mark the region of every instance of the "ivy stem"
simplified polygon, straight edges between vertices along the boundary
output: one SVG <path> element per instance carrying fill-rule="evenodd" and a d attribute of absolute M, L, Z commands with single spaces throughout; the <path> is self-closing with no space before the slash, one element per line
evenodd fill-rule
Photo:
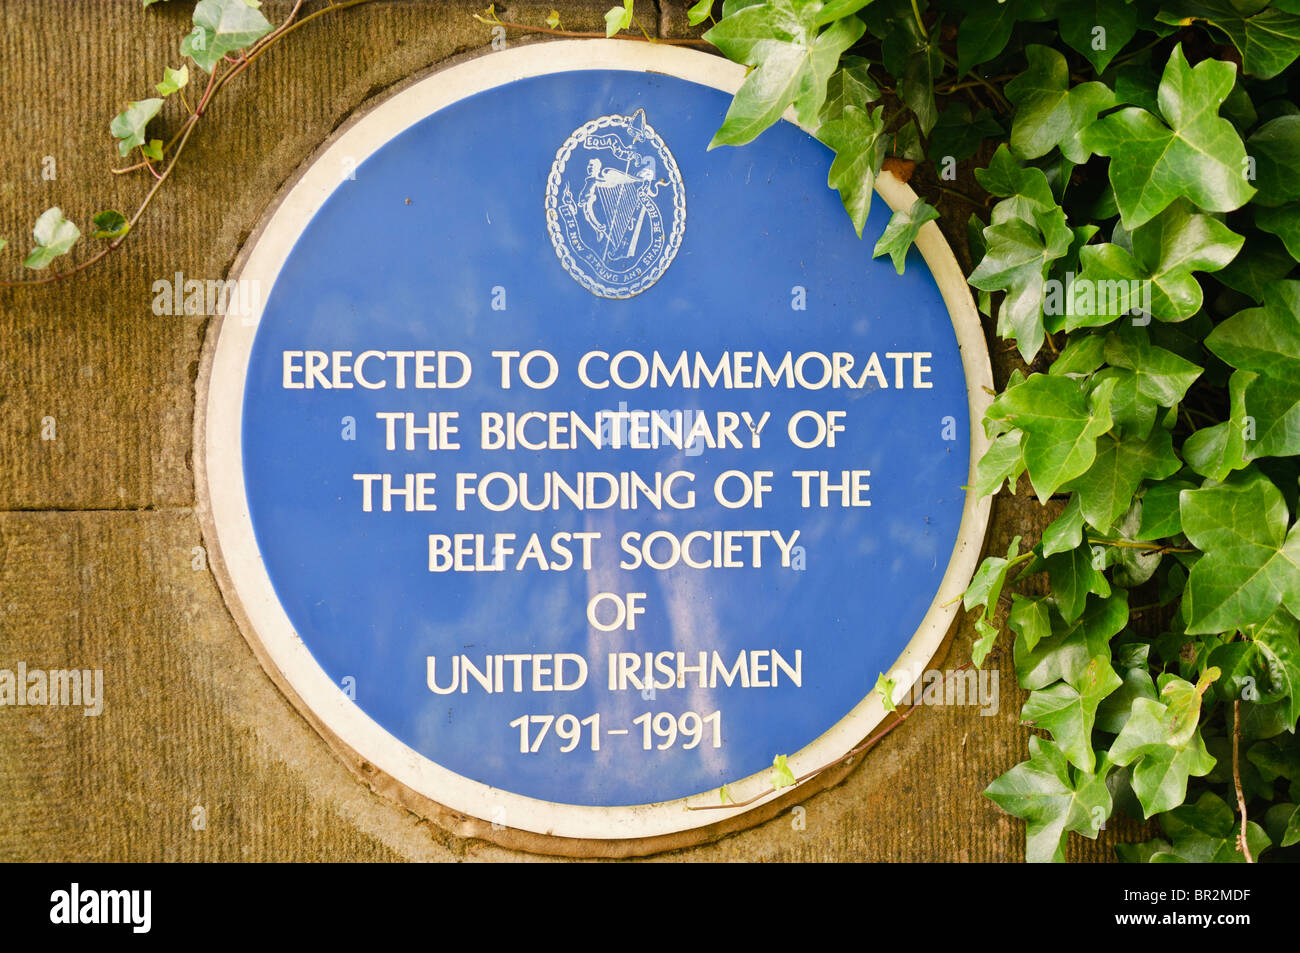
<path fill-rule="evenodd" d="M 1246 804 L 1240 777 L 1239 760 L 1240 732 L 1240 699 L 1236 699 L 1233 706 L 1234 716 L 1232 757 L 1233 757 L 1233 778 L 1236 795 L 1241 817 L 1241 828 L 1239 838 L 1239 845 L 1247 863 L 1254 863 L 1249 847 L 1247 838 L 1248 822 Z"/>
<path fill-rule="evenodd" d="M 170 175 L 181 155 L 191 133 L 210 101 L 227 82 L 244 69 L 262 52 L 296 28 L 318 16 L 352 7 L 372 0 L 348 0 L 342 3 L 333 3 L 300 20 L 294 20 L 305 0 L 299 0 L 284 21 L 242 55 L 237 65 L 229 69 L 218 79 L 215 69 L 210 75 L 202 97 L 181 127 L 164 148 L 165 152 L 175 145 L 171 158 L 160 174 L 147 159 L 129 168 L 112 170 L 117 174 L 147 167 L 155 177 L 155 181 L 119 236 L 94 255 L 66 271 L 33 279 L 8 280 L 0 278 L 0 287 L 31 286 L 53 283 L 80 273 L 106 257 L 123 243 L 149 206 L 160 188 Z"/>
<path fill-rule="evenodd" d="M 996 87 L 973 69 L 969 73 L 976 83 L 985 88 L 989 93 L 1001 111 L 1011 111 L 1011 104 Z M 957 61 L 940 49 L 939 52 L 942 59 L 955 69 L 959 68 Z"/>
<path fill-rule="evenodd" d="M 1198 551 L 1191 548 L 1174 547 L 1152 542 L 1146 542 L 1090 536 L 1087 542 L 1092 543 L 1109 545 L 1117 547 L 1164 553 L 1192 553 Z"/>
<path fill-rule="evenodd" d="M 922 16 L 920 12 L 917 0 L 911 0 L 911 6 L 918 29 L 922 37 L 928 42 L 928 32 L 923 22 Z"/>

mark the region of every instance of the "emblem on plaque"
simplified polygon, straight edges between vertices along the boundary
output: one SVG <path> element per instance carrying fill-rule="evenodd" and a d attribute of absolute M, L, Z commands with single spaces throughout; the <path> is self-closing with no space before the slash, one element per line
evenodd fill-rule
<path fill-rule="evenodd" d="M 563 267 L 580 285 L 601 298 L 629 298 L 651 287 L 669 267 L 681 244 L 685 228 L 685 191 L 677 163 L 661 137 L 648 124 L 644 111 L 638 108 L 631 116 L 610 115 L 589 121 L 571 134 L 557 153 L 547 182 L 546 215 L 550 237 Z"/>

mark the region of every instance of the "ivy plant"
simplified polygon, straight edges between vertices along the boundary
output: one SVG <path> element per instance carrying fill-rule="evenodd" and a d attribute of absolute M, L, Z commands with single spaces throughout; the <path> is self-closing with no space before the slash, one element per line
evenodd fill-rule
<path fill-rule="evenodd" d="M 728 0 L 694 5 L 692 23 L 716 17 L 703 39 L 750 68 L 712 145 L 744 146 L 789 110 L 835 153 L 828 177 L 861 235 L 881 168 L 911 173 L 923 199 L 894 215 L 873 249 L 901 269 L 922 223 L 963 206 L 969 212 L 970 284 L 995 334 L 1013 344 L 1021 359 L 981 422 L 992 445 L 977 466 L 976 491 L 1032 494 L 1053 516 L 1039 540 L 984 559 L 964 596 L 976 628 L 975 665 L 1006 642 L 1025 701 L 1029 758 L 989 784 L 985 795 L 1024 824 L 1029 861 L 1062 860 L 1072 833 L 1092 839 L 1120 812 L 1146 823 L 1147 840 L 1119 846 L 1121 859 L 1152 862 L 1284 860 L 1300 855 L 1300 521 L 1300 276 L 1300 119 L 1295 62 L 1300 53 L 1300 1 L 1186 3 L 1175 0 L 1013 0 L 975 4 L 951 0 Z M 883 675 L 876 691 L 893 694 Z"/>

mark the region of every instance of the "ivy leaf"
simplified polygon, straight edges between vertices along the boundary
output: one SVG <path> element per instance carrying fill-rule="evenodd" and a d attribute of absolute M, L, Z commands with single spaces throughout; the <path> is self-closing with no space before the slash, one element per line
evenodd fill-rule
<path fill-rule="evenodd" d="M 1097 437 L 1111 429 L 1110 399 L 1115 385 L 1105 382 L 1089 395 L 1072 379 L 1034 373 L 1022 383 L 1008 389 L 994 401 L 986 414 L 990 420 L 1011 425 L 1024 432 L 1023 455 L 1030 479 L 1040 502 L 1044 502 L 1065 483 L 1088 471 L 1096 457 Z"/>
<path fill-rule="evenodd" d="M 1106 336 L 1104 349 L 1105 359 L 1111 366 L 1128 372 L 1117 386 L 1117 393 L 1126 387 L 1131 387 L 1136 397 L 1149 401 L 1160 407 L 1171 408 L 1177 406 L 1183 399 L 1187 391 L 1202 373 L 1202 368 L 1168 350 L 1152 345 L 1146 330 L 1131 326 L 1124 326 Z M 1139 428 L 1139 435 L 1145 435 L 1144 428 Z"/>
<path fill-rule="evenodd" d="M 179 69 L 165 68 L 163 80 L 155 85 L 155 88 L 160 95 L 166 97 L 185 87 L 188 83 L 188 66 L 183 64 Z"/>
<path fill-rule="evenodd" d="M 1058 28 L 1062 40 L 1086 58 L 1098 74 L 1104 72 L 1112 59 L 1135 36 L 1138 20 L 1136 8 L 1124 0 L 1070 0 L 1068 8 L 1058 11 Z M 1099 35 L 1095 32 L 1099 27 L 1103 32 Z"/>
<path fill-rule="evenodd" d="M 1300 197 L 1300 185 L 1297 181 L 1300 171 L 1300 115 L 1290 114 L 1278 117 L 1261 125 L 1247 140 L 1248 153 L 1255 161 L 1255 186 L 1258 190 L 1256 204 L 1267 207 L 1280 206 Z"/>
<path fill-rule="evenodd" d="M 117 238 L 127 233 L 130 227 L 126 218 L 121 212 L 114 210 L 105 210 L 93 216 L 92 221 L 95 227 L 92 237 L 99 239 L 110 239 Z"/>
<path fill-rule="evenodd" d="M 145 132 L 148 122 L 157 115 L 163 105 L 163 98 L 151 98 L 145 100 L 129 103 L 127 109 L 117 115 L 110 124 L 110 131 L 115 138 L 119 139 L 118 147 L 120 156 L 127 156 L 132 149 L 145 144 Z"/>
<path fill-rule="evenodd" d="M 893 697 L 896 687 L 895 681 L 890 678 L 886 678 L 884 674 L 880 673 L 876 684 L 874 690 L 881 698 L 884 711 L 891 712 L 897 710 Z"/>
<path fill-rule="evenodd" d="M 1078 548 L 1082 540 L 1083 522 L 1083 512 L 1079 494 L 1071 494 L 1070 501 L 1060 515 L 1044 531 L 1042 538 L 1042 555 L 1046 557 Z"/>
<path fill-rule="evenodd" d="M 881 97 L 881 91 L 870 75 L 870 62 L 861 57 L 845 56 L 828 82 L 826 99 L 821 109 L 820 118 L 822 123 L 842 118 L 846 107 L 853 106 L 863 110 Z"/>
<path fill-rule="evenodd" d="M 963 596 L 963 606 L 968 611 L 977 606 L 986 606 L 985 617 L 991 617 L 1006 581 L 1007 575 L 1011 568 L 1023 560 L 1018 559 L 1020 536 L 1016 536 L 1011 542 L 1005 558 L 999 557 L 988 557 L 980 564 Z"/>
<path fill-rule="evenodd" d="M 779 119 L 786 109 L 792 105 L 801 124 L 814 126 L 826 96 L 828 82 L 837 67 L 841 54 L 860 38 L 866 27 L 859 18 L 848 16 L 820 29 L 822 4 L 816 0 L 776 0 L 735 10 L 712 27 L 703 37 L 730 59 L 754 67 L 735 94 L 722 125 L 709 144 L 710 149 L 722 144 L 737 145 L 749 142 Z"/>
<path fill-rule="evenodd" d="M 631 27 L 633 20 L 633 10 L 634 0 L 623 0 L 622 6 L 615 6 L 606 11 L 604 16 L 606 23 L 606 37 L 609 38 L 614 36 L 622 30 Z"/>
<path fill-rule="evenodd" d="M 844 106 L 841 117 L 823 123 L 818 130 L 818 138 L 836 152 L 828 174 L 828 185 L 840 192 L 841 200 L 860 239 L 869 213 L 876 180 L 884 160 L 887 144 L 883 105 L 870 112 L 855 106 Z"/>
<path fill-rule="evenodd" d="M 1017 644 L 1023 646 L 1026 651 L 1032 652 L 1038 643 L 1052 634 L 1050 606 L 1047 597 L 1031 599 L 1019 594 L 1012 596 L 1012 605 L 1008 618 L 1008 627 L 1017 635 Z"/>
<path fill-rule="evenodd" d="M 1016 23 L 1021 18 L 1025 0 L 1000 0 L 1000 2 L 978 4 L 966 14 L 957 31 L 958 73 L 964 75 L 976 66 L 995 58 L 1005 49 Z"/>
<path fill-rule="evenodd" d="M 1255 207 L 1255 223 L 1258 228 L 1279 238 L 1293 259 L 1300 262 L 1300 202 L 1293 202 L 1274 208 Z"/>
<path fill-rule="evenodd" d="M 1198 725 L 1202 689 L 1173 676 L 1165 685 L 1158 700 L 1138 698 L 1134 701 L 1129 718 L 1110 748 L 1109 757 L 1119 766 L 1134 764 L 1132 785 L 1146 817 L 1173 809 L 1185 800 L 1188 777 L 1202 777 L 1213 769 L 1216 762 L 1206 749 Z"/>
<path fill-rule="evenodd" d="M 1192 543 L 1206 554 L 1191 569 L 1182 607 L 1188 634 L 1227 632 L 1268 619 L 1281 604 L 1294 615 L 1300 614 L 1300 527 L 1289 527 L 1289 511 L 1281 492 L 1264 476 L 1256 472 L 1240 475 L 1220 485 L 1182 491 L 1180 511 L 1184 532 Z"/>
<path fill-rule="evenodd" d="M 1089 773 L 1095 770 L 1095 757 L 1092 745 L 1092 732 L 1098 707 L 1102 700 L 1122 685 L 1122 681 L 1110 666 L 1110 655 L 1109 651 L 1090 659 L 1077 684 L 1063 682 L 1032 692 L 1021 711 L 1021 721 L 1050 732 L 1062 752 L 1075 767 Z"/>
<path fill-rule="evenodd" d="M 1161 825 L 1172 842 L 1167 851 L 1154 855 L 1153 860 L 1174 860 L 1193 863 L 1244 863 L 1245 859 L 1237 840 L 1240 830 L 1233 808 L 1212 792 L 1206 791 L 1195 803 L 1177 806 L 1161 818 Z M 1255 822 L 1247 821 L 1247 845 L 1256 860 L 1271 845 L 1267 833 Z"/>
<path fill-rule="evenodd" d="M 58 207 L 52 207 L 44 212 L 36 221 L 33 234 L 36 246 L 23 262 L 24 267 L 38 270 L 46 268 L 54 258 L 67 253 L 80 237 L 80 231 L 74 224 L 64 218 L 63 214 Z"/>
<path fill-rule="evenodd" d="M 1182 463 L 1173 450 L 1170 434 L 1161 428 L 1156 428 L 1148 437 L 1104 435 L 1097 441 L 1096 458 L 1087 472 L 1069 483 L 1066 488 L 1077 491 L 1083 515 L 1090 524 L 1101 532 L 1106 533 L 1129 507 L 1143 481 L 1149 479 L 1162 480 L 1181 469 Z"/>
<path fill-rule="evenodd" d="M 1179 45 L 1173 48 L 1157 93 L 1162 120 L 1142 108 L 1130 107 L 1103 117 L 1089 127 L 1083 138 L 1084 148 L 1111 158 L 1109 176 L 1125 228 L 1134 229 L 1150 220 L 1180 196 L 1209 211 L 1232 211 L 1249 201 L 1256 191 L 1244 179 L 1246 151 L 1233 125 L 1217 113 L 1233 87 L 1236 69 L 1229 63 L 1209 58 L 1191 68 Z"/>
<path fill-rule="evenodd" d="M 1096 774 L 1072 769 L 1064 754 L 1052 742 L 1033 736 L 1029 741 L 1030 757 L 994 781 L 983 793 L 1007 813 L 1026 820 L 1026 859 L 1031 862 L 1061 862 L 1064 858 L 1064 845 L 1071 830 L 1095 840 L 1101 825 L 1096 819 L 1109 817 L 1114 803 L 1105 781 L 1112 767 L 1105 759 Z"/>
<path fill-rule="evenodd" d="M 1060 680 L 1073 684 L 1079 682 L 1092 658 L 1109 652 L 1109 642 L 1128 622 L 1129 614 L 1126 590 L 1119 589 L 1112 597 L 1089 600 L 1086 607 L 1076 620 L 1067 623 L 1058 612 L 1050 615 L 1052 635 L 1040 639 L 1031 649 L 1028 643 L 1028 629 L 1018 634 L 1014 647 L 1014 664 L 1021 687 L 1030 690 L 1042 689 Z"/>
<path fill-rule="evenodd" d="M 688 24 L 694 26 L 699 24 L 710 17 L 712 13 L 712 9 L 714 0 L 699 0 L 687 10 Z"/>
<path fill-rule="evenodd" d="M 1042 316 L 1045 280 L 1052 263 L 1065 255 L 1071 246 L 1068 229 L 1052 229 L 1046 237 L 1039 227 L 1019 219 L 1013 220 L 993 225 L 983 230 L 988 249 L 968 281 L 975 287 L 986 291 L 1003 290 L 1007 293 L 998 313 L 998 334 L 1004 338 L 1014 337 L 1022 357 L 1027 361 L 1033 361 L 1045 338 Z"/>
<path fill-rule="evenodd" d="M 1096 593 L 1104 598 L 1111 595 L 1110 585 L 1090 546 L 1082 545 L 1066 552 L 1055 554 L 1045 560 L 1052 591 L 1056 598 L 1058 608 L 1066 621 L 1071 622 L 1078 618 L 1087 605 L 1087 598 L 1090 593 Z"/>
<path fill-rule="evenodd" d="M 1006 85 L 1006 97 L 1017 106 L 1010 139 L 1012 149 L 1023 158 L 1038 158 L 1059 146 L 1063 155 L 1072 162 L 1079 164 L 1086 162 L 1091 153 L 1082 146 L 1082 133 L 1096 118 L 1098 113 L 1116 104 L 1114 93 L 1101 82 L 1089 82 L 1070 88 L 1069 68 L 1064 55 L 1049 47 L 1031 44 L 1024 49 L 1030 67 Z"/>
<path fill-rule="evenodd" d="M 1272 685 L 1284 697 L 1284 718 L 1290 731 L 1294 732 L 1300 719 L 1300 623 L 1286 612 L 1278 610 L 1267 621 L 1250 631 L 1249 636 L 1265 661 Z"/>
<path fill-rule="evenodd" d="M 881 38 L 882 58 L 886 70 L 897 78 L 898 96 L 911 111 L 922 133 L 928 135 L 937 120 L 934 86 L 937 78 L 944 68 L 944 61 L 938 45 L 922 32 L 911 9 L 905 4 L 897 4 L 872 31 Z M 868 9 L 868 15 L 874 9 L 885 10 L 884 5 Z"/>
<path fill-rule="evenodd" d="M 796 781 L 795 777 L 787 764 L 787 755 L 777 755 L 774 759 L 769 778 L 773 788 L 777 790 L 794 785 Z"/>
<path fill-rule="evenodd" d="M 561 19 L 557 10 L 551 9 L 545 21 L 548 27 L 553 30 L 560 28 Z M 702 0 L 706 8 L 705 16 L 707 16 L 712 4 L 712 0 Z M 688 13 L 688 19 L 692 25 L 700 21 L 689 18 L 694 14 L 694 7 Z"/>
<path fill-rule="evenodd" d="M 999 631 L 998 627 L 983 617 L 976 618 L 975 625 L 978 636 L 972 647 L 972 664 L 978 669 L 982 667 L 985 660 L 994 647 Z"/>
<path fill-rule="evenodd" d="M 1108 733 L 1119 734 L 1130 717 L 1134 702 L 1140 698 L 1154 700 L 1158 698 L 1150 672 L 1150 645 L 1145 643 L 1131 643 L 1119 647 L 1115 653 L 1115 665 L 1123 672 L 1121 685 L 1111 694 L 1106 697 L 1098 708 L 1095 723 L 1097 728 Z"/>
<path fill-rule="evenodd" d="M 937 220 L 939 216 L 939 212 L 919 197 L 909 208 L 895 211 L 873 251 L 873 258 L 888 254 L 892 260 L 898 274 L 904 274 L 906 257 L 922 226 L 927 222 Z"/>
<path fill-rule="evenodd" d="M 244 0 L 199 0 L 193 12 L 193 30 L 183 39 L 180 51 L 182 55 L 190 57 L 205 72 L 211 73 L 224 55 L 246 48 L 271 31 L 271 25 L 257 9 Z"/>
<path fill-rule="evenodd" d="M 1211 216 L 1195 213 L 1187 202 L 1180 200 L 1173 203 L 1163 212 L 1131 234 L 1133 256 L 1142 267 L 1151 283 L 1150 314 L 1162 320 L 1179 321 L 1192 317 L 1200 310 L 1203 298 L 1201 286 L 1191 272 L 1216 272 L 1231 263 L 1243 247 L 1244 238 Z"/>
<path fill-rule="evenodd" d="M 984 139 L 1003 135 L 1003 129 L 989 109 L 981 109 L 972 116 L 969 106 L 963 102 L 950 102 L 939 115 L 929 137 L 928 157 L 935 163 L 941 164 L 947 159 L 962 161 L 971 157 L 976 153 Z"/>
<path fill-rule="evenodd" d="M 1139 540 L 1148 541 L 1171 538 L 1180 534 L 1182 530 L 1180 515 L 1180 494 L 1183 489 L 1194 489 L 1193 484 L 1183 480 L 1167 480 L 1151 486 L 1143 496 L 1139 530 L 1135 538 Z"/>
<path fill-rule="evenodd" d="M 1245 15 L 1247 5 L 1233 0 L 1198 0 L 1194 2 L 1175 3 L 1172 8 L 1157 13 L 1157 21 L 1181 26 L 1194 19 L 1206 20 L 1228 36 L 1241 54 L 1244 72 L 1268 80 L 1280 73 L 1300 54 L 1300 17 L 1276 8 L 1259 9 L 1266 4 L 1253 4 L 1254 15 Z"/>
<path fill-rule="evenodd" d="M 1249 385 L 1257 376 L 1252 372 L 1239 370 L 1232 374 L 1228 383 L 1230 410 L 1230 420 L 1219 424 L 1197 430 L 1184 441 L 1182 448 L 1183 457 L 1193 471 L 1214 481 L 1223 481 L 1232 472 L 1246 466 L 1249 461 L 1245 440 L 1248 424 L 1245 407 L 1245 394 Z"/>
<path fill-rule="evenodd" d="M 1020 474 L 1024 471 L 1023 451 L 1021 447 L 1022 433 L 1017 431 L 998 436 L 994 440 L 977 465 L 975 490 L 977 494 L 981 497 L 999 492 L 1004 482 L 1009 481 L 1013 493 Z"/>

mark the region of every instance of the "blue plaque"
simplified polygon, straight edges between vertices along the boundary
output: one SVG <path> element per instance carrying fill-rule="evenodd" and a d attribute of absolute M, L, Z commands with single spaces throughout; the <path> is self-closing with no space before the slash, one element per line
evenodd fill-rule
<path fill-rule="evenodd" d="M 858 238 L 826 180 L 831 153 L 804 130 L 784 121 L 744 148 L 707 149 L 744 71 L 707 54 L 618 42 L 563 42 L 495 53 L 434 74 L 377 106 L 339 134 L 286 193 L 236 268 L 258 307 L 224 319 L 206 354 L 198 434 L 201 502 L 224 593 L 267 669 L 331 740 L 414 792 L 495 827 L 573 838 L 639 838 L 694 830 L 742 813 L 777 796 L 768 773 L 782 755 L 797 778 L 843 755 L 885 716 L 873 689 L 880 672 L 920 673 L 946 634 L 983 542 L 988 510 L 968 492 L 990 377 L 979 324 L 959 270 L 936 227 L 927 224 L 902 276 Z M 865 230 L 875 236 L 911 191 L 887 177 Z"/>

